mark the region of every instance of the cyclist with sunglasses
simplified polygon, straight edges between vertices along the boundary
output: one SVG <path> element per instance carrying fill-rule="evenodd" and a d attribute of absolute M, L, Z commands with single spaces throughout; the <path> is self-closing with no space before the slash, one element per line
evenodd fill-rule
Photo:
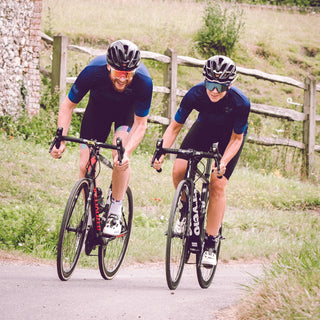
<path fill-rule="evenodd" d="M 115 144 L 117 137 L 121 137 L 125 151 L 124 157 L 120 166 L 117 153 L 113 153 L 114 168 L 112 179 L 112 202 L 103 232 L 110 235 L 118 235 L 121 230 L 121 215 L 122 201 L 128 186 L 130 175 L 129 157 L 142 139 L 146 130 L 149 111 L 151 104 L 153 85 L 149 72 L 141 61 L 140 51 L 135 44 L 127 40 L 118 40 L 109 45 L 106 55 L 99 56 L 92 60 L 87 67 L 82 70 L 60 108 L 58 119 L 58 127 L 63 127 L 63 135 L 67 135 L 74 108 L 89 91 L 90 93 L 89 100 L 82 120 L 80 138 L 93 139 L 104 143 L 110 134 L 112 123 L 114 123 L 114 130 L 113 143 Z M 83 144 L 80 148 L 80 177 L 84 177 L 89 156 L 89 148 Z M 59 149 L 53 148 L 51 155 L 55 158 L 60 158 L 65 149 L 65 142 L 62 141 Z"/>
<path fill-rule="evenodd" d="M 216 265 L 215 247 L 216 239 L 223 220 L 226 204 L 226 189 L 227 183 L 236 165 L 242 150 L 248 126 L 248 117 L 250 110 L 250 102 L 241 90 L 232 85 L 236 77 L 236 67 L 233 61 L 228 57 L 217 55 L 208 59 L 203 68 L 204 81 L 191 88 L 183 98 L 174 119 L 168 127 L 163 136 L 163 148 L 170 148 L 191 112 L 194 108 L 198 113 L 198 117 L 185 137 L 180 148 L 185 149 L 195 149 L 201 151 L 208 151 L 212 144 L 219 141 L 219 150 L 222 155 L 219 173 L 214 164 L 213 164 L 209 190 L 209 202 L 207 212 L 207 221 L 205 243 L 205 251 L 203 257 L 202 264 L 210 266 Z M 184 177 L 187 165 L 187 161 L 183 155 L 178 155 L 173 168 L 173 181 L 175 188 Z M 182 208 L 180 220 L 175 227 L 178 233 L 184 226 L 185 222 Z M 159 160 L 155 161 L 154 168 L 159 170 L 164 160 L 164 155 Z"/>

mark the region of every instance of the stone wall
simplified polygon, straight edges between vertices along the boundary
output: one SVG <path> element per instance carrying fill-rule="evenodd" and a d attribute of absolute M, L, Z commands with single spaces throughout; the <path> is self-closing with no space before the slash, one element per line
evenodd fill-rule
<path fill-rule="evenodd" d="M 40 100 L 40 83 L 41 81 L 39 67 L 40 43 L 41 39 L 40 35 L 41 21 L 42 0 L 1 0 L 0 3 L 0 115 L 10 114 L 17 117 L 24 108 L 31 115 L 38 113 Z"/>

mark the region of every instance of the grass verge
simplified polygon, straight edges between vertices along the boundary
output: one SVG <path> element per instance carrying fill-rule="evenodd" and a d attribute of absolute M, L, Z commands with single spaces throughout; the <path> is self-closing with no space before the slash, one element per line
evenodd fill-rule
<path fill-rule="evenodd" d="M 271 268 L 266 269 L 264 278 L 256 279 L 256 284 L 248 289 L 248 296 L 237 310 L 237 318 L 242 319 L 306 319 L 309 314 L 320 316 L 319 307 L 319 242 L 320 220 L 319 199 L 319 186 L 297 180 L 287 179 L 274 174 L 267 174 L 240 167 L 234 174 L 228 186 L 228 204 L 224 222 L 225 237 L 221 253 L 221 261 L 260 259 L 272 263 Z M 58 233 L 63 212 L 69 193 L 78 176 L 78 147 L 68 147 L 61 160 L 54 160 L 49 156 L 47 147 L 17 138 L 10 138 L 3 133 L 0 136 L 0 158 L 2 165 L 0 169 L 0 250 L 17 250 L 23 255 L 27 254 L 32 258 L 44 258 L 52 262 L 55 258 Z M 149 166 L 151 154 L 145 153 L 132 156 L 132 170 L 131 185 L 134 195 L 134 221 L 132 235 L 125 263 L 160 261 L 164 261 L 165 239 L 164 233 L 166 229 L 174 190 L 172 186 L 171 175 L 172 163 L 168 160 L 161 175 L 157 173 Z M 79 258 L 81 266 L 97 267 L 97 259 L 83 255 Z"/>

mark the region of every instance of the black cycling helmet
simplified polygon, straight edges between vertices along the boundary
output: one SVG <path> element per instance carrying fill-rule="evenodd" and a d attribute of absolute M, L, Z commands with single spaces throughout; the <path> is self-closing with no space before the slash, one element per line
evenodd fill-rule
<path fill-rule="evenodd" d="M 135 44 L 128 40 L 118 40 L 112 43 L 111 43 L 107 51 L 107 61 L 109 65 L 115 69 L 122 71 L 131 71 L 135 69 L 139 66 L 141 58 L 139 49 Z"/>
<path fill-rule="evenodd" d="M 216 82 L 222 84 L 228 84 L 232 82 L 235 78 L 236 76 L 236 67 L 234 62 L 229 58 L 225 56 L 219 55 L 215 55 L 207 60 L 203 68 L 203 75 L 207 81 Z"/>

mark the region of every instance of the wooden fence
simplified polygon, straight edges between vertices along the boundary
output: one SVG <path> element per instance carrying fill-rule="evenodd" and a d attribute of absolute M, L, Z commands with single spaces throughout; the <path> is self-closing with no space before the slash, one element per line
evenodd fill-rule
<path fill-rule="evenodd" d="M 316 123 L 320 121 L 320 116 L 316 114 L 316 92 L 320 92 L 320 84 L 316 85 L 316 79 L 312 76 L 307 76 L 303 83 L 288 77 L 276 75 L 268 74 L 258 70 L 237 67 L 237 72 L 240 74 L 277 83 L 281 83 L 300 88 L 304 91 L 303 113 L 294 110 L 261 104 L 251 103 L 251 112 L 277 118 L 286 119 L 290 121 L 299 121 L 303 122 L 303 141 L 298 141 L 285 138 L 261 137 L 250 135 L 246 138 L 248 142 L 269 146 L 277 145 L 294 147 L 303 150 L 304 160 L 302 174 L 307 177 L 313 173 L 314 167 L 315 152 L 320 153 L 320 145 L 317 145 L 315 140 L 316 132 Z M 177 96 L 184 96 L 187 91 L 177 88 L 178 70 L 179 65 L 191 67 L 203 67 L 205 60 L 199 60 L 191 57 L 179 56 L 172 49 L 167 49 L 165 53 L 161 54 L 147 51 L 141 51 L 141 55 L 143 59 L 149 59 L 161 62 L 167 64 L 167 66 L 163 81 L 163 86 L 154 86 L 153 91 L 167 95 L 166 115 L 160 116 L 149 115 L 149 121 L 163 125 L 164 127 L 168 126 L 174 117 L 177 107 Z M 75 82 L 76 77 L 67 77 L 67 51 L 71 50 L 95 56 L 105 54 L 107 50 L 100 50 L 72 45 L 68 45 L 68 38 L 63 35 L 56 35 L 53 39 L 42 33 L 42 39 L 47 42 L 53 45 L 53 55 L 51 79 L 52 79 L 52 88 L 60 91 L 60 101 L 65 98 L 66 90 L 66 84 Z M 83 109 L 77 108 L 75 112 L 83 112 Z"/>

